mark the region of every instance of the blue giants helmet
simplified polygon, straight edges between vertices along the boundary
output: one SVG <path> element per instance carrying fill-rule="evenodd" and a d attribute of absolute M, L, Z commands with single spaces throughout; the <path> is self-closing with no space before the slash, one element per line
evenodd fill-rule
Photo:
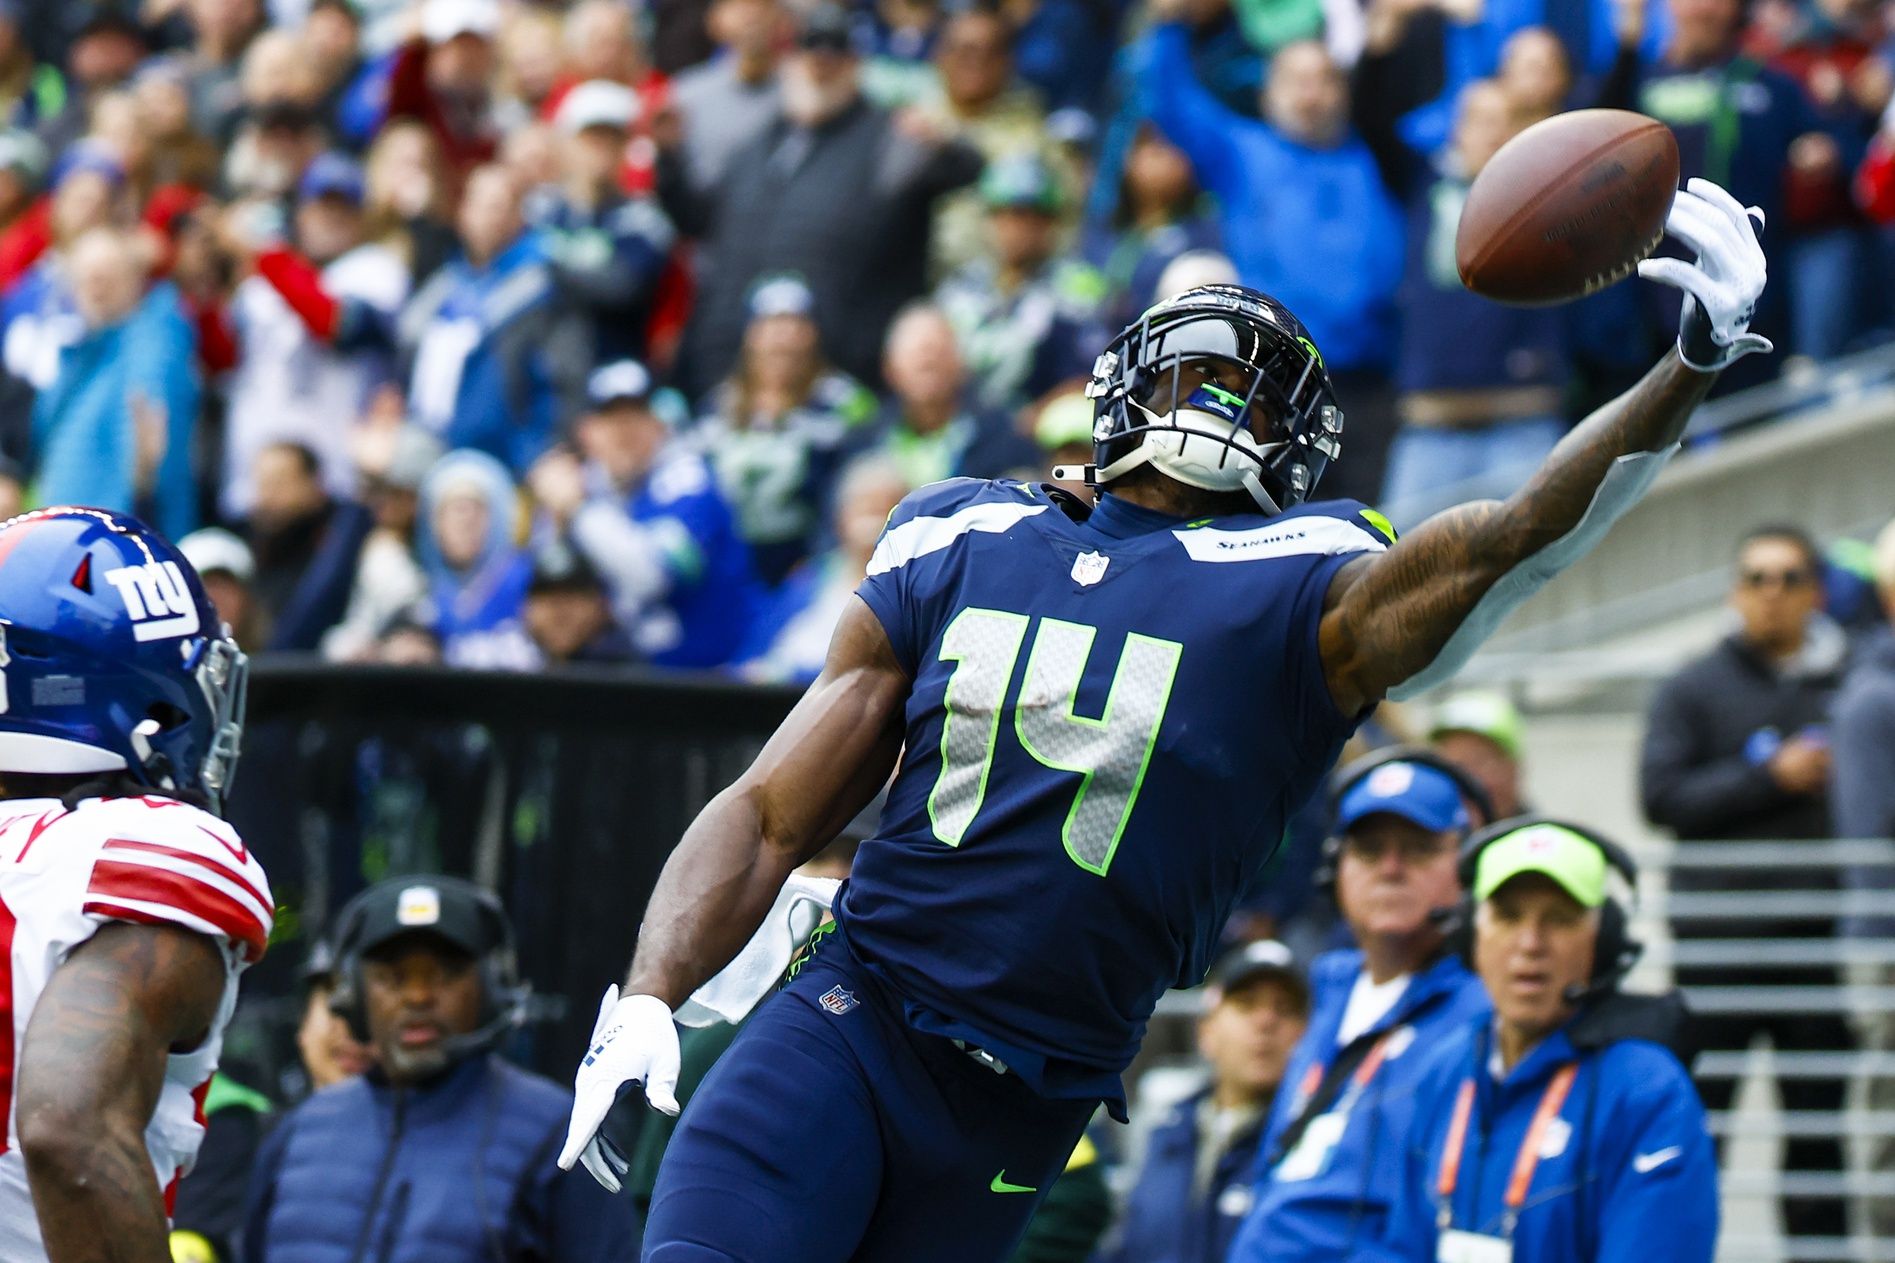
<path fill-rule="evenodd" d="M 1211 491 L 1247 491 L 1265 513 L 1281 512 L 1307 499 L 1329 462 L 1340 454 L 1343 417 L 1321 357 L 1305 327 L 1285 306 L 1261 292 L 1236 285 L 1202 285 L 1156 305 L 1118 335 L 1097 360 L 1087 393 L 1095 402 L 1094 445 L 1095 481 L 1102 485 L 1146 464 L 1185 484 Z"/>
<path fill-rule="evenodd" d="M 0 773 L 71 775 L 125 770 L 134 781 L 156 788 L 200 792 L 218 809 L 229 787 L 239 750 L 247 673 L 247 659 L 227 634 L 194 569 L 171 544 L 129 516 L 90 508 L 58 507 L 25 514 L 0 525 Z"/>

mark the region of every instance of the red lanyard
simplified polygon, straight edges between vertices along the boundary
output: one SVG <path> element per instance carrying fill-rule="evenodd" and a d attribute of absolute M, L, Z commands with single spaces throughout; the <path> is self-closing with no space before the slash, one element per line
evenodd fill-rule
<path fill-rule="evenodd" d="M 1566 1063 L 1555 1075 L 1545 1089 L 1516 1158 L 1505 1195 L 1510 1222 L 1524 1205 L 1540 1157 L 1546 1131 L 1563 1106 L 1576 1076 L 1577 1063 Z M 1471 1077 L 1463 1080 L 1459 1090 L 1437 1178 L 1437 1193 L 1443 1199 L 1443 1217 L 1451 1217 L 1451 1200 L 1458 1182 L 1460 1165 L 1475 1098 L 1475 1082 Z"/>
<path fill-rule="evenodd" d="M 1367 1087 L 1386 1059 L 1388 1046 L 1396 1028 L 1385 1033 L 1379 1038 L 1351 1076 L 1352 1100 Z M 1295 1097 L 1299 1113 L 1321 1085 L 1327 1068 L 1319 1063 L 1312 1063 L 1305 1071 Z"/>

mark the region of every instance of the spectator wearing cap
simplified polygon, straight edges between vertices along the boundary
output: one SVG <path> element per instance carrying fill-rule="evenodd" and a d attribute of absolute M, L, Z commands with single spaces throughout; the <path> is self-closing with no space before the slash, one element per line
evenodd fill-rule
<path fill-rule="evenodd" d="M 462 256 L 439 269 L 412 297 L 398 320 L 398 339 L 409 360 L 409 400 L 415 416 L 453 448 L 470 448 L 494 456 L 517 474 L 526 470 L 550 443 L 559 422 L 579 412 L 594 338 L 586 315 L 565 304 L 542 243 L 523 218 L 522 192 L 515 178 L 500 166 L 487 166 L 469 177 L 457 218 Z"/>
<path fill-rule="evenodd" d="M 343 421 L 361 415 L 372 393 L 393 379 L 393 321 L 407 295 L 408 274 L 400 258 L 388 246 L 366 240 L 363 175 L 354 160 L 332 151 L 313 160 L 299 181 L 291 241 L 275 240 L 255 249 L 239 214 L 227 221 L 219 239 L 247 276 L 237 285 L 229 311 L 239 358 L 229 382 L 221 508 L 230 519 L 246 515 L 255 492 L 248 476 L 260 448 L 277 440 L 300 443 L 318 454 L 325 486 L 335 495 L 351 495 L 356 488 L 349 452 L 350 427 Z"/>
<path fill-rule="evenodd" d="M 69 142 L 78 134 L 89 106 L 98 94 L 127 82 L 151 50 L 146 34 L 135 18 L 115 4 L 91 5 L 89 14 L 73 32 L 64 57 L 70 101 L 75 103 L 64 115 L 64 124 L 42 129 L 42 138 L 54 149 Z M 56 9 L 66 14 L 87 12 L 86 8 L 74 2 L 51 6 L 34 7 Z"/>
<path fill-rule="evenodd" d="M 396 419 L 397 423 L 359 426 L 354 447 L 360 499 L 373 517 L 373 526 L 361 550 L 346 613 L 323 637 L 321 652 L 330 661 L 353 661 L 369 656 L 380 633 L 399 612 L 427 596 L 429 584 L 416 553 L 420 489 L 429 471 L 444 453 L 439 440 L 422 428 Z"/>
<path fill-rule="evenodd" d="M 1253 1173 L 1266 1117 L 1281 1087 L 1290 1054 L 1306 1031 L 1311 992 L 1283 944 L 1262 940 L 1233 950 L 1210 971 L 1196 1032 L 1198 1051 L 1208 1076 L 1205 1086 L 1175 1106 L 1151 1133 L 1131 1185 L 1114 1244 L 1103 1253 L 1104 1263 L 1222 1263 L 1253 1199 Z"/>
<path fill-rule="evenodd" d="M 747 638 L 757 599 L 749 552 L 705 458 L 689 444 L 674 441 L 669 419 L 658 411 L 650 372 L 636 361 L 620 361 L 599 367 L 589 382 L 589 405 L 574 428 L 577 452 L 557 448 L 535 465 L 528 483 L 552 533 L 567 536 L 606 579 L 616 620 L 629 634 L 638 653 L 659 667 L 708 668 L 731 662 Z"/>
<path fill-rule="evenodd" d="M 878 540 L 892 510 L 913 488 L 896 463 L 884 456 L 872 454 L 857 458 L 844 469 L 835 487 L 829 530 L 833 546 L 798 565 L 763 604 L 753 636 L 752 655 L 741 667 L 745 677 L 776 682 L 809 683 L 819 674 L 836 627 L 863 580 Z"/>
<path fill-rule="evenodd" d="M 1429 1053 L 1446 1031 L 1458 1031 L 1490 1009 L 1478 979 L 1446 948 L 1443 913 L 1459 904 L 1458 848 L 1473 826 L 1463 783 L 1426 756 L 1397 750 L 1369 757 L 1337 773 L 1334 836 L 1325 846 L 1326 875 L 1356 947 L 1319 956 L 1310 968 L 1312 1007 L 1308 1030 L 1292 1055 L 1259 1151 L 1257 1197 L 1229 1256 L 1233 1263 L 1267 1260 L 1352 1260 L 1372 1254 L 1400 1188 L 1410 1128 Z"/>
<path fill-rule="evenodd" d="M 457 664 L 465 667 L 540 672 L 572 665 L 607 665 L 631 662 L 635 655 L 628 637 L 614 622 L 604 579 L 585 554 L 565 539 L 553 538 L 542 542 L 531 554 L 531 574 L 519 619 L 483 636 L 463 638 L 457 651 Z"/>
<path fill-rule="evenodd" d="M 771 587 L 782 581 L 816 544 L 847 441 L 874 417 L 875 398 L 849 375 L 829 367 L 822 353 L 813 295 L 799 276 L 777 275 L 761 279 L 751 294 L 743 347 L 731 376 L 711 395 L 710 408 L 697 422 L 691 439 L 705 453 L 734 512 L 760 578 Z"/>
<path fill-rule="evenodd" d="M 245 652 L 255 653 L 264 647 L 262 635 L 263 623 L 253 589 L 256 573 L 255 559 L 251 549 L 240 537 L 220 527 L 207 527 L 195 531 L 178 541 L 179 550 L 197 573 L 221 621 Z"/>
<path fill-rule="evenodd" d="M 1794 842 L 1835 837 L 1827 808 L 1833 755 L 1829 713 L 1847 660 L 1846 637 L 1821 610 L 1821 553 L 1807 533 L 1792 524 L 1753 528 L 1738 545 L 1730 598 L 1740 626 L 1713 649 L 1660 685 L 1651 703 L 1640 759 L 1640 790 L 1646 818 L 1687 840 L 1759 839 L 1781 843 L 1781 867 L 1679 867 L 1668 877 L 1672 893 L 1732 895 L 1835 885 L 1834 872 L 1801 863 Z M 1705 1051 L 1744 1051 L 1764 1032 L 1778 1050 L 1837 1052 L 1856 1046 L 1847 1018 L 1839 1014 L 1750 1011 L 1700 1015 L 1697 1029 Z M 1837 964 L 1782 964 L 1760 952 L 1756 959 L 1732 964 L 1681 963 L 1673 971 L 1679 986 L 1840 987 L 1844 980 Z M 1673 937 L 1681 943 L 1702 939 L 1829 939 L 1837 931 L 1833 918 L 1768 916 L 1760 911 L 1741 918 L 1681 916 L 1672 920 Z M 1786 1235 L 1847 1236 L 1847 1206 L 1844 1198 L 1784 1196 L 1782 1206 Z M 1794 1076 L 1778 1080 L 1785 1109 L 1832 1112 L 1843 1108 L 1848 1085 L 1843 1077 Z M 1834 1174 L 1845 1169 L 1843 1147 L 1834 1136 L 1789 1137 L 1782 1164 L 1787 1171 Z M 1727 1079 L 1706 1079 L 1701 1087 L 1707 1109 L 1728 1109 L 1738 1085 Z"/>
<path fill-rule="evenodd" d="M 1199 178 L 1223 210 L 1223 242 L 1244 284 L 1272 294 L 1298 313 L 1320 350 L 1341 395 L 1350 399 L 1351 460 L 1338 466 L 1335 493 L 1370 501 L 1377 499 L 1392 421 L 1385 404 L 1397 333 L 1395 296 L 1403 267 L 1400 211 L 1385 187 L 1373 153 L 1350 125 L 1347 78 L 1321 43 L 1308 39 L 1285 45 L 1273 55 L 1260 121 L 1236 113 L 1191 73 L 1191 34 L 1182 21 L 1191 0 L 1160 0 L 1157 28 L 1131 51 L 1139 104 L 1164 134 L 1188 155 Z"/>
<path fill-rule="evenodd" d="M 487 634 L 518 616 L 531 574 L 531 562 L 518 545 L 519 496 L 510 472 L 493 458 L 476 450 L 451 451 L 431 469 L 421 487 L 416 548 L 428 580 L 432 626 L 450 664 L 458 664 L 462 640 Z"/>
<path fill-rule="evenodd" d="M 494 42 L 501 22 L 498 0 L 426 0 L 420 10 L 419 33 L 405 41 L 397 51 L 389 73 L 384 121 L 411 117 L 424 123 L 435 136 L 456 183 L 497 155 L 499 135 L 493 113 L 492 85 L 496 66 Z"/>
<path fill-rule="evenodd" d="M 954 326 L 938 306 L 917 304 L 905 309 L 889 330 L 883 365 L 890 395 L 877 421 L 851 444 L 851 452 L 877 450 L 895 461 L 915 487 L 950 477 L 1000 477 L 1038 468 L 1039 454 L 1033 443 L 1015 431 L 1006 415 L 973 407 L 968 398 L 968 374 Z"/>
<path fill-rule="evenodd" d="M 778 71 L 788 19 L 779 0 L 714 0 L 707 15 L 708 29 L 719 50 L 709 59 L 679 72 L 671 81 L 670 101 L 681 126 L 681 172 L 700 193 L 721 186 L 736 155 L 764 135 L 781 109 Z"/>
<path fill-rule="evenodd" d="M 1506 819 L 1526 813 L 1529 809 L 1522 797 L 1522 722 L 1516 706 L 1502 693 L 1470 690 L 1450 697 L 1436 712 L 1428 731 L 1428 744 L 1433 751 L 1468 774 L 1485 790 L 1495 819 Z"/>
<path fill-rule="evenodd" d="M 273 99 L 245 112 L 224 160 L 223 182 L 235 202 L 250 200 L 268 202 L 280 218 L 283 205 L 293 198 L 301 174 L 328 145 L 328 138 L 313 107 L 292 99 Z"/>
<path fill-rule="evenodd" d="M 399 877 L 370 887 L 336 914 L 337 984 L 329 1003 L 377 1056 L 365 1073 L 328 1086 L 288 1113 L 262 1146 L 251 1183 L 242 1256 L 246 1263 L 325 1263 L 374 1249 L 385 1259 L 427 1258 L 438 1263 L 491 1263 L 498 1259 L 532 1259 L 552 1263 L 629 1263 L 638 1253 L 639 1224 L 629 1200 L 610 1197 L 583 1172 L 561 1173 L 550 1160 L 563 1137 L 572 1094 L 554 1082 L 512 1066 L 495 1049 L 524 1019 L 528 992 L 517 977 L 511 925 L 496 897 L 470 883 L 442 877 Z"/>
<path fill-rule="evenodd" d="M 729 179 L 707 199 L 681 197 L 684 181 L 665 181 L 675 222 L 702 237 L 706 272 L 685 347 L 687 386 L 700 391 L 724 377 L 741 347 L 750 289 L 767 272 L 795 271 L 804 277 L 815 295 L 823 347 L 839 367 L 872 385 L 879 377 L 878 357 L 887 326 L 901 306 L 924 292 L 930 216 L 937 198 L 976 179 L 982 163 L 976 150 L 940 139 L 867 104 L 860 95 L 858 58 L 851 43 L 849 14 L 839 7 L 823 3 L 805 17 L 796 50 L 785 59 L 781 74 L 783 114 L 762 137 L 732 161 Z"/>
<path fill-rule="evenodd" d="M 1017 81 L 1013 56 L 1014 26 L 998 9 L 972 6 L 953 13 L 946 21 L 932 51 L 937 83 L 917 112 L 934 127 L 974 147 L 990 165 L 1005 158 L 1032 156 L 1052 169 L 1061 195 L 1053 209 L 1063 230 L 1072 227 L 1071 207 L 1079 192 L 1078 173 L 1070 168 L 1047 134 L 1045 113 L 1036 95 Z M 986 243 L 982 222 L 987 203 L 972 190 L 944 198 L 936 214 L 933 247 L 933 274 L 946 277 L 982 257 Z"/>
<path fill-rule="evenodd" d="M 979 408 L 1011 412 L 1066 381 L 1087 376 L 1095 350 L 1108 336 L 1098 321 L 1105 296 L 1104 278 L 1091 266 L 1058 253 L 1059 216 L 1065 200 L 1052 170 L 1036 156 L 1021 154 L 992 161 L 980 180 L 979 193 L 986 210 L 987 254 L 966 265 L 941 285 L 934 298 L 955 328 L 972 383 L 971 402 Z"/>
<path fill-rule="evenodd" d="M 167 281 L 148 287 L 144 259 L 129 233 L 98 227 L 77 238 L 68 253 L 72 299 L 80 325 L 79 337 L 58 350 L 57 371 L 33 401 L 31 424 L 35 490 L 42 503 L 90 505 L 138 514 L 170 538 L 182 538 L 198 524 L 192 452 L 200 395 L 193 326 L 186 317 L 175 287 Z"/>
<path fill-rule="evenodd" d="M 23 27 L 23 0 L 0 0 L 0 126 L 56 134 L 71 103 L 65 78 L 56 66 L 38 59 Z"/>
<path fill-rule="evenodd" d="M 373 1063 L 374 1050 L 351 1031 L 347 1022 L 337 1015 L 329 1003 L 337 985 L 337 965 L 334 948 L 323 938 L 313 944 L 302 971 L 303 1007 L 295 1038 L 302 1079 L 290 1092 L 291 1099 L 305 1097 L 367 1071 Z"/>
<path fill-rule="evenodd" d="M 646 356 L 648 328 L 659 288 L 677 233 L 655 199 L 647 195 L 629 197 L 619 190 L 619 174 L 631 127 L 640 107 L 633 90 L 610 80 L 591 80 L 567 92 L 554 118 L 559 136 L 561 183 L 538 191 L 528 202 L 528 218 L 543 238 L 555 282 L 564 301 L 584 312 L 591 320 L 595 362 Z"/>
<path fill-rule="evenodd" d="M 1467 954 L 1494 1009 L 1441 1034 L 1429 1071 L 1414 1090 L 1415 1119 L 1406 1133 L 1399 1191 L 1388 1224 L 1385 1256 L 1408 1263 L 1509 1258 L 1549 1263 L 1711 1263 L 1717 1244 L 1719 1210 L 1716 1163 L 1704 1109 L 1685 1065 L 1671 1047 L 1683 1034 L 1684 1010 L 1675 998 L 1622 994 L 1618 985 L 1637 949 L 1626 950 L 1625 907 L 1610 894 L 1617 864 L 1591 834 L 1531 816 L 1512 823 L 1480 845 L 1472 863 Z"/>
<path fill-rule="evenodd" d="M 261 447 L 255 458 L 252 477 L 253 495 L 245 532 L 256 561 L 254 591 L 267 624 L 266 649 L 309 652 L 318 647 L 323 636 L 344 615 L 371 521 L 359 504 L 332 495 L 324 485 L 320 460 L 308 446 L 281 439 Z"/>
<path fill-rule="evenodd" d="M 638 104 L 631 122 L 640 128 L 664 110 L 669 100 L 669 79 L 652 64 L 646 50 L 635 10 L 617 0 L 579 0 L 565 17 L 565 62 L 563 73 L 543 106 L 547 117 L 552 117 L 562 105 L 566 94 L 585 82 L 608 81 L 627 87 L 635 93 Z M 632 187 L 647 189 L 650 172 L 635 155 L 628 154 L 628 175 L 638 173 Z"/>

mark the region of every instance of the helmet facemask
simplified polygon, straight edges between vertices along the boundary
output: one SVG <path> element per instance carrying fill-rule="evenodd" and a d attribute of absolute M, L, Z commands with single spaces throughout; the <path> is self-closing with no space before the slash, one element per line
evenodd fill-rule
<path fill-rule="evenodd" d="M 1231 285 L 1194 290 L 1149 312 L 1121 334 L 1098 360 L 1088 394 L 1099 402 L 1094 437 L 1097 483 L 1105 484 L 1146 463 L 1179 482 L 1212 492 L 1245 490 L 1262 511 L 1275 514 L 1305 500 L 1330 459 L 1339 453 L 1342 419 L 1319 355 L 1292 315 L 1264 296 Z"/>

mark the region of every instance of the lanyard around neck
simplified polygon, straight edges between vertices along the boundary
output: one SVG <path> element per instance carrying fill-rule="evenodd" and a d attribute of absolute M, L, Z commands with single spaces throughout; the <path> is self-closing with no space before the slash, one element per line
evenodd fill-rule
<path fill-rule="evenodd" d="M 1511 1234 L 1511 1228 L 1525 1202 L 1540 1157 L 1546 1131 L 1566 1100 L 1577 1073 L 1577 1063 L 1566 1063 L 1554 1076 L 1545 1089 L 1515 1160 L 1505 1195 L 1507 1231 Z M 1457 1185 L 1467 1132 L 1471 1121 L 1476 1090 L 1474 1078 L 1470 1076 L 1460 1086 L 1437 1178 L 1437 1192 L 1441 1200 L 1440 1219 L 1443 1229 L 1450 1225 L 1452 1218 L 1452 1198 Z"/>

